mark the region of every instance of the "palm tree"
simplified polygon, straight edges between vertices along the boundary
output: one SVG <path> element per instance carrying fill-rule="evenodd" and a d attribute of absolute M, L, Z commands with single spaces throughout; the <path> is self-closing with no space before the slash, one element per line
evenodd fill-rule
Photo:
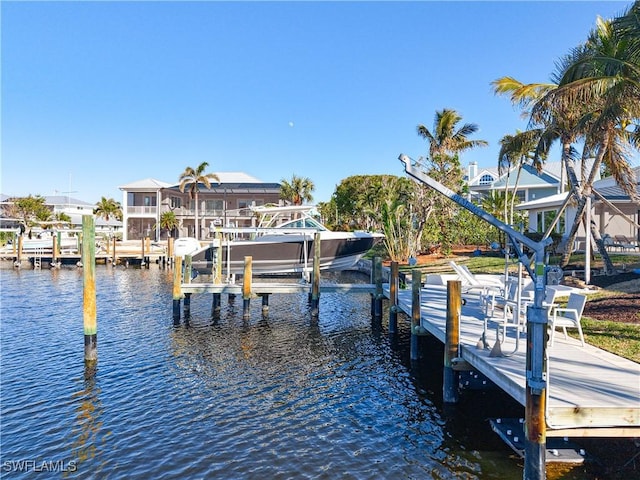
<path fill-rule="evenodd" d="M 103 218 L 107 221 L 109 221 L 110 217 L 114 217 L 118 220 L 122 220 L 122 209 L 121 204 L 112 198 L 107 198 L 103 196 L 99 202 L 97 202 L 96 206 L 93 211 L 94 215 Z"/>
<path fill-rule="evenodd" d="M 464 123 L 459 129 L 458 125 L 462 118 L 455 110 L 444 109 L 436 112 L 432 131 L 420 123 L 417 127 L 417 133 L 429 142 L 429 160 L 432 166 L 427 173 L 435 179 L 458 193 L 463 188 L 462 171 L 460 166 L 459 153 L 475 147 L 489 145 L 485 140 L 472 140 L 468 137 L 478 131 L 477 124 Z M 432 198 L 436 222 L 438 223 L 440 231 L 439 238 L 443 252 L 449 253 L 451 242 L 448 225 L 454 209 L 449 202 L 439 196 L 433 198 L 433 192 L 429 191 L 425 195 Z"/>
<path fill-rule="evenodd" d="M 207 189 L 211 189 L 211 180 L 220 181 L 218 176 L 213 173 L 205 173 L 206 168 L 209 166 L 208 162 L 203 162 L 195 169 L 188 166 L 179 178 L 179 188 L 181 192 L 184 192 L 187 187 L 189 190 L 190 198 L 194 200 L 195 206 L 194 212 L 195 214 L 195 238 L 199 240 L 198 196 L 199 188 L 199 184 L 203 184 Z"/>
<path fill-rule="evenodd" d="M 501 148 L 499 154 L 499 174 L 502 175 L 502 171 L 505 167 L 507 170 L 505 185 L 505 199 L 509 193 L 509 177 L 511 169 L 517 167 L 517 172 L 516 177 L 509 201 L 504 204 L 505 212 L 504 217 L 506 222 L 513 226 L 513 214 L 522 167 L 530 161 L 531 161 L 539 172 L 542 167 L 541 163 L 544 159 L 536 156 L 535 151 L 542 133 L 541 129 L 533 129 L 522 132 L 518 130 L 515 135 L 506 135 L 500 140 Z"/>
<path fill-rule="evenodd" d="M 433 132 L 429 131 L 428 128 L 421 124 L 417 126 L 417 130 L 418 134 L 429 142 L 429 154 L 432 160 L 444 155 L 454 156 L 466 150 L 480 146 L 487 146 L 488 142 L 481 140 L 471 140 L 467 137 L 477 132 L 478 128 L 477 124 L 465 124 L 457 130 L 457 124 L 463 119 L 455 110 L 447 109 L 441 111 L 437 111 L 435 116 Z"/>
<path fill-rule="evenodd" d="M 580 105 L 578 117 L 574 119 L 576 126 L 584 136 L 585 141 L 583 159 L 587 156 L 587 151 L 595 153 L 595 161 L 583 184 L 577 184 L 575 173 L 571 172 L 572 163 L 567 163 L 567 172 L 573 186 L 573 193 L 578 200 L 578 211 L 568 237 L 561 262 L 562 267 L 568 263 L 570 256 L 570 248 L 577 234 L 578 225 L 583 219 L 587 197 L 592 194 L 592 184 L 603 162 L 620 187 L 634 200 L 638 200 L 635 188 L 635 180 L 629 161 L 629 151 L 634 142 L 634 133 L 628 130 L 629 125 L 637 124 L 640 114 L 640 58 L 637 35 L 638 31 L 637 20 L 640 9 L 637 1 L 627 15 L 613 21 L 598 19 L 596 28 L 591 33 L 586 43 L 566 55 L 559 67 L 558 77 L 558 88 L 544 96 L 532 112 L 540 118 L 552 111 L 576 110 L 576 105 Z M 605 264 L 605 269 L 610 275 L 615 271 L 599 233 L 594 225 L 585 225 L 585 230 L 591 233 Z M 635 23 L 626 19 L 635 18 Z"/>
<path fill-rule="evenodd" d="M 169 237 L 171 237 L 174 230 L 179 227 L 179 222 L 175 214 L 175 212 L 171 211 L 165 211 L 160 215 L 160 219 L 159 224 L 160 228 L 166 230 Z"/>
<path fill-rule="evenodd" d="M 304 203 L 313 201 L 313 197 L 311 193 L 315 190 L 315 184 L 307 177 L 304 178 L 298 177 L 294 174 L 292 177 L 290 182 L 284 179 L 281 180 L 280 197 L 282 199 L 290 202 L 294 205 L 301 205 Z"/>

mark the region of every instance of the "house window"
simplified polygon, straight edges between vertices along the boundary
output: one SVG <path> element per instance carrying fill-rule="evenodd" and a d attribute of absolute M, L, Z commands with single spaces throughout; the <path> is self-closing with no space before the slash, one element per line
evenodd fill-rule
<path fill-rule="evenodd" d="M 179 197 L 172 196 L 169 200 L 169 205 L 171 209 L 180 208 L 182 203 L 181 200 L 183 200 Z"/>
<path fill-rule="evenodd" d="M 542 233 L 546 232 L 547 228 L 552 224 L 557 215 L 558 210 L 548 210 L 546 211 L 537 212 L 537 232 Z M 554 232 L 559 233 L 564 233 L 565 229 L 565 214 L 563 213 L 556 224 L 554 228 Z"/>
<path fill-rule="evenodd" d="M 485 174 L 484 176 L 483 174 L 479 181 L 479 185 L 490 185 L 494 180 L 493 176 L 488 174 Z"/>
<path fill-rule="evenodd" d="M 205 203 L 205 208 L 206 212 L 216 213 L 217 214 L 218 212 L 222 212 L 223 208 L 223 200 L 206 200 Z"/>

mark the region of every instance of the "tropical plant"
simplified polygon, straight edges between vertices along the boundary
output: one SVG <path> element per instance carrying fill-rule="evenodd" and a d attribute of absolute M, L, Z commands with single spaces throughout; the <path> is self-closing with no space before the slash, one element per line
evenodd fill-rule
<path fill-rule="evenodd" d="M 574 49 L 559 62 L 551 84 L 522 84 L 508 77 L 499 80 L 502 93 L 510 92 L 514 101 L 519 101 L 530 109 L 531 125 L 544 129 L 536 152 L 547 152 L 554 141 L 560 140 L 562 147 L 561 159 L 571 187 L 570 196 L 576 199 L 578 204 L 575 220 L 563 245 L 562 266 L 568 264 L 572 246 L 580 224 L 584 219 L 586 201 L 592 192 L 592 184 L 603 162 L 619 184 L 632 199 L 636 198 L 635 183 L 628 159 L 629 146 L 638 146 L 638 119 L 640 115 L 640 67 L 638 29 L 639 2 L 635 2 L 626 14 L 612 21 L 597 20 L 597 26 L 584 44 Z M 615 273 L 614 268 L 598 231 L 593 224 L 585 226 L 585 231 L 593 237 L 604 262 L 607 273 Z M 575 171 L 575 160 L 582 158 L 582 183 Z M 596 155 L 590 171 L 585 169 L 586 159 Z M 573 144 L 582 139 L 583 148 L 581 157 Z"/>
<path fill-rule="evenodd" d="M 459 159 L 459 154 L 467 150 L 489 144 L 484 140 L 473 140 L 468 137 L 477 132 L 478 128 L 476 124 L 466 123 L 459 127 L 458 126 L 462 118 L 455 110 L 444 109 L 435 113 L 433 129 L 430 130 L 420 123 L 417 127 L 417 133 L 429 143 L 429 157 L 423 164 L 427 174 L 444 185 L 456 192 L 462 192 L 464 186 L 463 175 Z M 428 189 L 423 193 L 423 198 L 428 206 L 427 212 L 432 212 L 439 227 L 441 248 L 444 254 L 450 253 L 452 242 L 448 225 L 456 209 L 447 199 Z"/>
<path fill-rule="evenodd" d="M 304 203 L 308 203 L 313 201 L 312 193 L 315 189 L 314 183 L 308 178 L 297 177 L 294 173 L 290 182 L 285 179 L 281 179 L 280 198 L 293 204 L 294 205 L 301 205 Z"/>
<path fill-rule="evenodd" d="M 178 228 L 179 222 L 175 214 L 175 212 L 171 211 L 164 211 L 160 216 L 159 225 L 161 229 L 166 230 L 169 237 L 172 237 L 172 232 Z"/>
<path fill-rule="evenodd" d="M 122 210 L 121 204 L 112 198 L 107 198 L 103 196 L 99 202 L 97 202 L 96 206 L 93 211 L 94 215 L 103 218 L 107 221 L 109 221 L 110 217 L 114 217 L 118 220 L 122 220 L 123 215 Z"/>
<path fill-rule="evenodd" d="M 200 234 L 199 229 L 198 206 L 198 193 L 200 189 L 199 185 L 202 184 L 208 189 L 210 189 L 212 180 L 219 182 L 219 177 L 213 173 L 205 173 L 206 168 L 209 166 L 208 162 L 203 162 L 196 168 L 186 167 L 184 171 L 179 178 L 179 188 L 182 193 L 188 188 L 191 200 L 194 200 L 195 207 L 194 211 L 195 219 L 195 238 L 199 240 Z"/>
<path fill-rule="evenodd" d="M 22 230 L 30 236 L 32 227 L 39 222 L 49 221 L 52 215 L 52 211 L 45 204 L 45 198 L 39 195 L 31 195 L 27 196 L 8 200 L 14 204 L 13 213 L 19 219 L 22 226 Z"/>

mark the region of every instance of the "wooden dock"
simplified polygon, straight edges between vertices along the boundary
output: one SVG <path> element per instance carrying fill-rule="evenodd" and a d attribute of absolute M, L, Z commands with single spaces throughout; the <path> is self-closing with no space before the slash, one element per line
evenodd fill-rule
<path fill-rule="evenodd" d="M 557 334 L 554 345 L 547 348 L 548 358 L 548 379 L 546 414 L 547 437 L 640 437 L 640 364 L 631 361 L 589 345 L 582 347 L 578 340 Z M 507 336 L 501 347 L 504 356 L 491 356 L 491 350 L 477 347 L 484 330 L 484 316 L 478 297 L 465 295 L 466 304 L 462 306 L 460 325 L 460 346 L 459 357 L 490 380 L 524 406 L 525 396 L 526 335 L 522 333 L 516 350 L 516 328 L 509 328 Z M 446 288 L 431 286 L 421 289 L 420 326 L 444 344 L 446 335 Z M 405 314 L 412 316 L 412 290 L 399 290 L 398 295 L 398 306 Z M 494 346 L 496 333 L 489 322 L 487 341 Z M 382 287 L 385 295 L 389 297 L 388 283 Z"/>

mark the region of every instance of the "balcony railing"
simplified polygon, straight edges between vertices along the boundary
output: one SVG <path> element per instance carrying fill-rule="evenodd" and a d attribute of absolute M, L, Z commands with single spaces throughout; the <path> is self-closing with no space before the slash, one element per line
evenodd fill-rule
<path fill-rule="evenodd" d="M 149 215 L 156 216 L 158 211 L 158 206 L 127 206 L 127 215 Z"/>

